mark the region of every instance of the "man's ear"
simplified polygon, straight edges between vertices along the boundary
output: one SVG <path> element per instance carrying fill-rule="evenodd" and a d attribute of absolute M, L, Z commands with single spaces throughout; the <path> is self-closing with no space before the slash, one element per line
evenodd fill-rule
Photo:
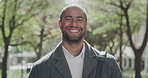
<path fill-rule="evenodd" d="M 60 20 L 58 20 L 58 23 L 61 30 L 62 26 L 61 24 L 63 22 Z"/>
<path fill-rule="evenodd" d="M 88 28 L 88 22 L 86 22 L 86 28 Z"/>
<path fill-rule="evenodd" d="M 87 31 L 91 31 L 91 27 L 90 29 L 88 22 L 86 22 L 86 29 Z"/>

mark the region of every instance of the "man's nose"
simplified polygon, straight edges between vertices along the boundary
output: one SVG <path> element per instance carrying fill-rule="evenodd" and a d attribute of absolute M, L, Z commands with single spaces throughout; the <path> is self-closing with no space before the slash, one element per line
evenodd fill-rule
<path fill-rule="evenodd" d="M 73 26 L 77 26 L 78 24 L 77 20 L 72 20 L 71 25 Z"/>

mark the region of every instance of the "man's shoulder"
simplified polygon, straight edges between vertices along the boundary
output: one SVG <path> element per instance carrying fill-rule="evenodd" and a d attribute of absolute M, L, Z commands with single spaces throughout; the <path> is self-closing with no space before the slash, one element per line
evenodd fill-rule
<path fill-rule="evenodd" d="M 42 57 L 34 63 L 34 66 L 41 65 L 46 65 L 46 63 L 50 62 L 50 61 L 52 58 L 53 51 L 50 52 L 44 56 Z"/>
<path fill-rule="evenodd" d="M 60 50 L 58 49 L 61 49 L 61 43 L 60 43 L 54 48 L 56 49 L 54 49 L 44 56 L 42 57 L 34 63 L 34 66 L 39 65 L 44 65 L 51 64 L 55 64 L 53 63 L 57 61 L 57 59 L 58 55 L 59 57 L 59 53 L 56 53 Z"/>
<path fill-rule="evenodd" d="M 109 67 L 113 67 L 111 66 L 117 64 L 115 57 L 109 53 L 104 51 L 100 51 L 96 49 L 94 49 L 99 59 L 104 60 L 105 67 L 106 66 L 110 65 L 109 66 Z"/>
<path fill-rule="evenodd" d="M 94 48 L 93 49 L 96 53 L 97 55 L 105 58 L 111 59 L 115 59 L 115 57 L 109 53 L 105 51 L 99 51 L 98 49 Z"/>

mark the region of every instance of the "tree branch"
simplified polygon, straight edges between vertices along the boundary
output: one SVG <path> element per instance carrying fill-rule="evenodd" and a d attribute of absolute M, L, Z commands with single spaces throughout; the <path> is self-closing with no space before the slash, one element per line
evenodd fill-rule
<path fill-rule="evenodd" d="M 7 1 L 9 0 L 5 0 L 4 5 L 2 16 L 2 22 L 1 29 L 3 37 L 4 42 L 5 42 L 7 37 L 6 38 L 5 30 L 5 26 L 4 28 L 5 24 L 6 13 L 7 5 Z"/>
<path fill-rule="evenodd" d="M 131 0 L 125 5 L 127 6 L 126 9 L 129 9 L 133 0 Z"/>
<path fill-rule="evenodd" d="M 16 20 L 20 20 L 20 18 L 22 18 L 22 17 L 26 17 L 27 14 L 29 14 L 32 11 L 34 5 L 35 5 L 36 0 L 34 0 L 34 2 L 31 4 L 31 7 L 26 11 L 26 13 L 18 17 Z M 26 4 L 25 6 L 27 6 Z M 26 13 L 28 13 L 26 14 Z M 25 10 L 25 9 L 24 10 Z"/>
<path fill-rule="evenodd" d="M 39 14 L 37 13 L 35 14 L 33 14 L 27 18 L 22 20 L 20 23 L 16 24 L 14 28 L 16 28 L 22 25 L 23 25 L 23 23 L 27 21 L 33 17 Z"/>
<path fill-rule="evenodd" d="M 144 50 L 145 47 L 148 42 L 148 0 L 147 1 L 147 9 L 146 22 L 146 29 L 144 39 L 141 47 L 139 48 L 142 50 Z"/>
<path fill-rule="evenodd" d="M 121 8 L 121 6 L 116 4 L 112 2 L 108 3 L 109 4 L 115 6 L 119 8 Z"/>
<path fill-rule="evenodd" d="M 23 42 L 14 44 L 10 44 L 10 46 L 17 46 L 29 44 L 31 45 L 33 44 L 29 41 L 25 41 Z"/>

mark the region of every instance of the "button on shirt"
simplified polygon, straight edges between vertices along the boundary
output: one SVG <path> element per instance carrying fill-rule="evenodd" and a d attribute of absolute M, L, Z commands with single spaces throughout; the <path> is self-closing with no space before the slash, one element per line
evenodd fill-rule
<path fill-rule="evenodd" d="M 82 78 L 83 66 L 84 59 L 85 49 L 85 44 L 83 44 L 83 47 L 81 52 L 78 56 L 74 56 L 70 54 L 71 53 L 67 51 L 64 47 L 65 46 L 62 46 L 64 54 L 66 58 L 69 68 L 71 72 L 72 78 Z"/>

